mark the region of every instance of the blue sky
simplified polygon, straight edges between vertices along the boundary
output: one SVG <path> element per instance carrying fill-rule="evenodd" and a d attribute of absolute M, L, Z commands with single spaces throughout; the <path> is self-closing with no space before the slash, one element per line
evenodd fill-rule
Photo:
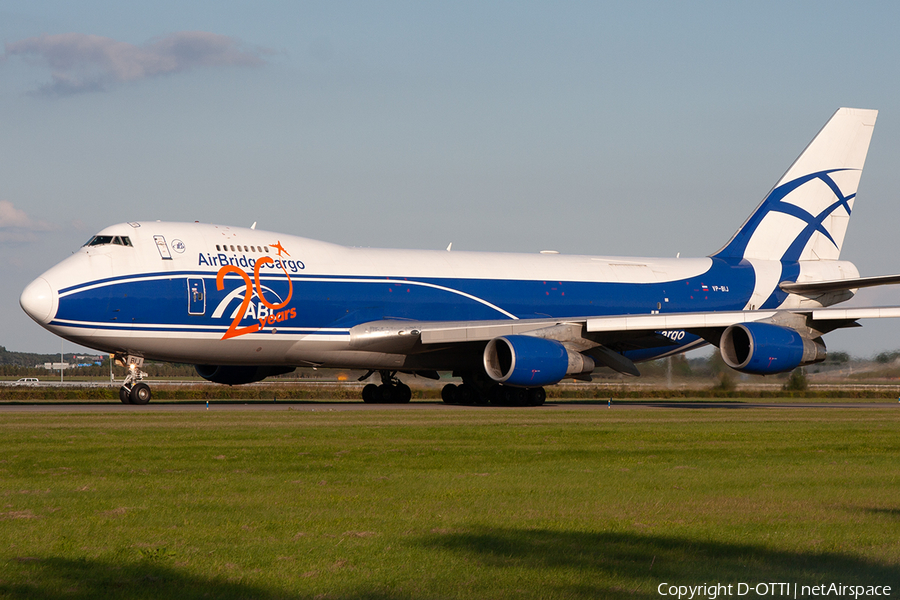
<path fill-rule="evenodd" d="M 60 344 L 19 310 L 17 299 L 24 286 L 108 224 L 133 220 L 185 220 L 247 225 L 352 245 L 385 247 L 533 251 L 643 256 L 705 256 L 723 245 L 839 105 L 879 109 L 879 116 L 842 258 L 855 262 L 864 276 L 900 272 L 894 237 L 900 215 L 900 149 L 899 4 L 831 2 L 566 2 L 177 2 L 0 2 L 0 234 L 3 322 L 0 344 L 14 350 L 55 351 Z M 900 347 L 900 322 L 868 322 L 864 329 L 827 335 L 828 348 L 863 355 Z M 858 304 L 900 304 L 900 288 L 861 293 Z"/>

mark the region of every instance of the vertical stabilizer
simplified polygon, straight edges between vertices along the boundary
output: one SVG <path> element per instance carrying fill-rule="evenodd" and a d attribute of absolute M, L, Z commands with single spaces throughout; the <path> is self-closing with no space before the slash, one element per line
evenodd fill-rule
<path fill-rule="evenodd" d="M 741 258 L 780 261 L 816 260 L 835 260 L 839 257 L 877 115 L 877 110 L 839 108 L 725 247 L 713 256 L 725 258 Z"/>

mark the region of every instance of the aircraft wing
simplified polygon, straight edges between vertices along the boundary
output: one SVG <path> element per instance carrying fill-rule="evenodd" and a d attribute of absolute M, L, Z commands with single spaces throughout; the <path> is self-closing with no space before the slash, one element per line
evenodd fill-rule
<path fill-rule="evenodd" d="M 900 306 L 890 307 L 796 309 L 732 311 L 656 314 L 624 315 L 551 319 L 529 319 L 494 321 L 458 322 L 427 322 L 408 324 L 406 328 L 416 330 L 422 344 L 439 344 L 490 340 L 497 336 L 526 334 L 561 325 L 581 325 L 586 333 L 601 334 L 596 338 L 603 339 L 603 333 L 615 333 L 641 331 L 684 330 L 688 331 L 715 328 L 725 328 L 733 324 L 766 321 L 783 321 L 789 318 L 805 317 L 813 321 L 854 321 L 858 319 L 900 317 Z"/>
<path fill-rule="evenodd" d="M 619 353 L 624 349 L 673 346 L 678 345 L 661 333 L 667 331 L 687 331 L 716 344 L 722 332 L 729 326 L 742 323 L 761 322 L 775 323 L 795 328 L 806 328 L 820 335 L 838 328 L 856 326 L 857 319 L 900 317 L 900 306 L 886 307 L 852 308 L 791 309 L 600 316 L 563 318 L 512 319 L 488 321 L 450 321 L 442 322 L 387 320 L 367 322 L 351 328 L 351 347 L 361 350 L 402 353 L 425 352 L 457 344 L 487 342 L 500 336 L 529 335 L 558 341 L 578 352 L 586 352 L 607 366 L 624 373 L 638 374 L 632 362 Z"/>

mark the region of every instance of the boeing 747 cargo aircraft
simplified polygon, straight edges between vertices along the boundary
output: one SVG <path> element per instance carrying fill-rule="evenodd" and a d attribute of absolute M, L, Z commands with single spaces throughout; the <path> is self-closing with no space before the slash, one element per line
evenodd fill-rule
<path fill-rule="evenodd" d="M 824 333 L 858 324 L 857 319 L 900 316 L 900 307 L 835 309 L 862 287 L 900 282 L 900 276 L 864 277 L 839 257 L 877 114 L 875 110 L 839 109 L 739 229 L 721 249 L 704 258 L 641 258 L 352 248 L 269 231 L 199 223 L 131 222 L 110 226 L 91 238 L 80 250 L 34 280 L 21 294 L 20 306 L 42 327 L 75 343 L 113 354 L 130 369 L 119 394 L 124 403 L 145 404 L 152 395 L 140 367 L 145 359 L 195 364 L 200 376 L 229 386 L 253 382 L 303 366 L 357 368 L 380 376 L 380 386 L 370 382 L 361 392 L 365 402 L 409 402 L 411 389 L 397 378 L 401 373 L 438 379 L 441 371 L 457 374 L 463 383 L 443 386 L 444 401 L 462 404 L 540 405 L 545 399 L 544 387 L 568 378 L 587 379 L 598 366 L 638 376 L 636 364 L 713 343 L 727 364 L 739 372 L 761 374 L 780 373 L 825 359 Z"/>

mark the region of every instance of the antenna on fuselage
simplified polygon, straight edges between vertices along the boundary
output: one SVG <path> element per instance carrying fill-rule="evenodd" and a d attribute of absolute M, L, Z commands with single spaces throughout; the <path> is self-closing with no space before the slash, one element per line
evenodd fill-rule
<path fill-rule="evenodd" d="M 451 242 L 446 249 L 447 252 L 451 251 L 452 246 L 452 242 Z"/>
<path fill-rule="evenodd" d="M 250 229 L 254 231 L 257 224 L 257 222 L 255 222 L 251 225 Z"/>

